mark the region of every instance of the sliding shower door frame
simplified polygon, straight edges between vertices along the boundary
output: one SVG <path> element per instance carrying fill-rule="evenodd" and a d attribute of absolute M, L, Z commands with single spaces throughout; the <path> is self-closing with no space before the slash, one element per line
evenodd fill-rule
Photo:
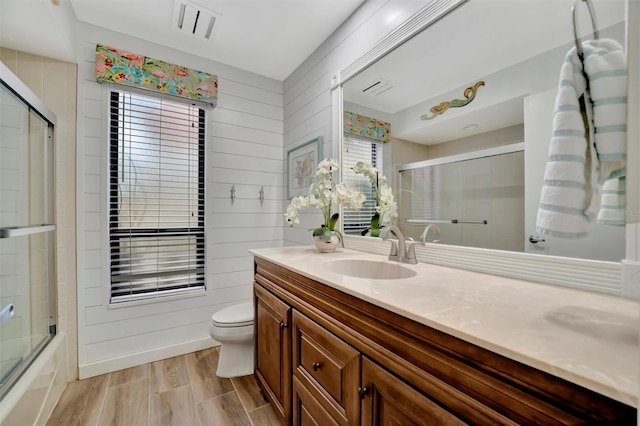
<path fill-rule="evenodd" d="M 21 226 L 10 226 L 0 228 L 0 239 L 4 239 L 45 236 L 43 247 L 45 248 L 44 271 L 47 286 L 46 293 L 48 310 L 45 314 L 48 318 L 43 322 L 48 326 L 48 330 L 43 330 L 43 337 L 32 343 L 30 352 L 8 375 L 0 388 L 0 401 L 7 394 L 56 334 L 57 328 L 56 254 L 55 181 L 55 134 L 56 116 L 4 63 L 0 62 L 0 85 L 17 98 L 25 107 L 28 112 L 28 130 L 37 121 L 42 121 L 42 135 L 38 134 L 37 138 L 42 137 L 42 177 L 43 207 L 42 216 L 49 223 L 28 223 Z M 27 143 L 33 143 L 31 132 L 29 131 Z M 28 186 L 25 190 L 30 193 L 32 188 Z M 34 339 L 30 334 L 29 338 Z"/>

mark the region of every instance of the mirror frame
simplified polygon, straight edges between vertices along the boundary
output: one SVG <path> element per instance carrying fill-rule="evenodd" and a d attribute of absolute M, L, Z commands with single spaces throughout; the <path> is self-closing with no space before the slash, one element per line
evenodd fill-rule
<path fill-rule="evenodd" d="M 640 223 L 626 225 L 626 259 L 621 262 L 600 261 L 526 253 L 427 243 L 425 247 L 417 247 L 416 254 L 419 261 L 496 275 L 595 292 L 640 299 Z M 343 127 L 343 95 L 342 86 L 354 76 L 394 50 L 469 0 L 434 0 L 401 24 L 349 65 L 331 76 L 333 150 L 334 156 L 342 165 Z M 640 45 L 640 4 L 627 0 L 627 49 L 629 57 L 629 76 L 638 75 L 640 55 L 632 49 Z M 387 243 L 378 238 L 344 235 L 345 247 L 357 250 L 386 255 L 389 248 Z M 638 170 L 628 171 L 627 194 L 637 192 L 640 188 L 638 181 Z M 629 96 L 628 117 L 638 116 L 638 96 Z M 640 164 L 640 150 L 629 145 L 628 164 Z M 639 126 L 630 121 L 628 132 L 629 141 L 640 134 Z M 630 76 L 628 94 L 638 93 L 638 83 Z M 627 200 L 629 210 L 638 204 L 637 199 Z"/>

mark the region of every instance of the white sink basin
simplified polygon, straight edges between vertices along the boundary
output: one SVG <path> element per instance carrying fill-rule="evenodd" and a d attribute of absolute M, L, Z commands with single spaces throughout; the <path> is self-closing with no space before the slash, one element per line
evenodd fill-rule
<path fill-rule="evenodd" d="M 403 264 L 390 261 L 380 261 L 361 259 L 336 259 L 328 261 L 323 264 L 323 268 L 337 274 L 345 275 L 353 277 L 368 279 L 389 280 L 410 278 L 416 276 L 417 272 Z"/>

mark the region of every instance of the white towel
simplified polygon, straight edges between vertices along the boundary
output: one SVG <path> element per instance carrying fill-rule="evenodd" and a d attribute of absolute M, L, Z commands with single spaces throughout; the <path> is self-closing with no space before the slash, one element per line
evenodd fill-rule
<path fill-rule="evenodd" d="M 601 204 L 597 219 L 597 224 L 620 226 L 625 226 L 625 200 L 626 170 L 624 167 L 610 174 L 610 179 L 606 180 L 603 185 Z"/>
<path fill-rule="evenodd" d="M 578 238 L 586 236 L 589 223 L 599 203 L 592 195 L 598 191 L 598 185 L 611 176 L 613 172 L 624 167 L 626 158 L 626 110 L 627 76 L 626 57 L 620 45 L 615 40 L 604 39 L 583 42 L 584 68 L 574 46 L 567 54 L 561 69 L 553 125 L 553 131 L 537 217 L 536 229 L 538 233 L 567 238 Z M 579 102 L 581 96 L 588 98 L 586 91 L 587 82 L 582 71 L 588 76 L 591 102 L 585 98 L 586 118 L 590 131 L 586 133 Z"/>

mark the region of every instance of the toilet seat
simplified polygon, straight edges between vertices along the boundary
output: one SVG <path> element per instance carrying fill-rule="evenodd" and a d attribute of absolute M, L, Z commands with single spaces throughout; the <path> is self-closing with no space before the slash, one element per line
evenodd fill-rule
<path fill-rule="evenodd" d="M 247 302 L 225 308 L 213 314 L 212 317 L 211 322 L 214 326 L 222 328 L 240 327 L 253 325 L 254 317 L 253 302 Z"/>

